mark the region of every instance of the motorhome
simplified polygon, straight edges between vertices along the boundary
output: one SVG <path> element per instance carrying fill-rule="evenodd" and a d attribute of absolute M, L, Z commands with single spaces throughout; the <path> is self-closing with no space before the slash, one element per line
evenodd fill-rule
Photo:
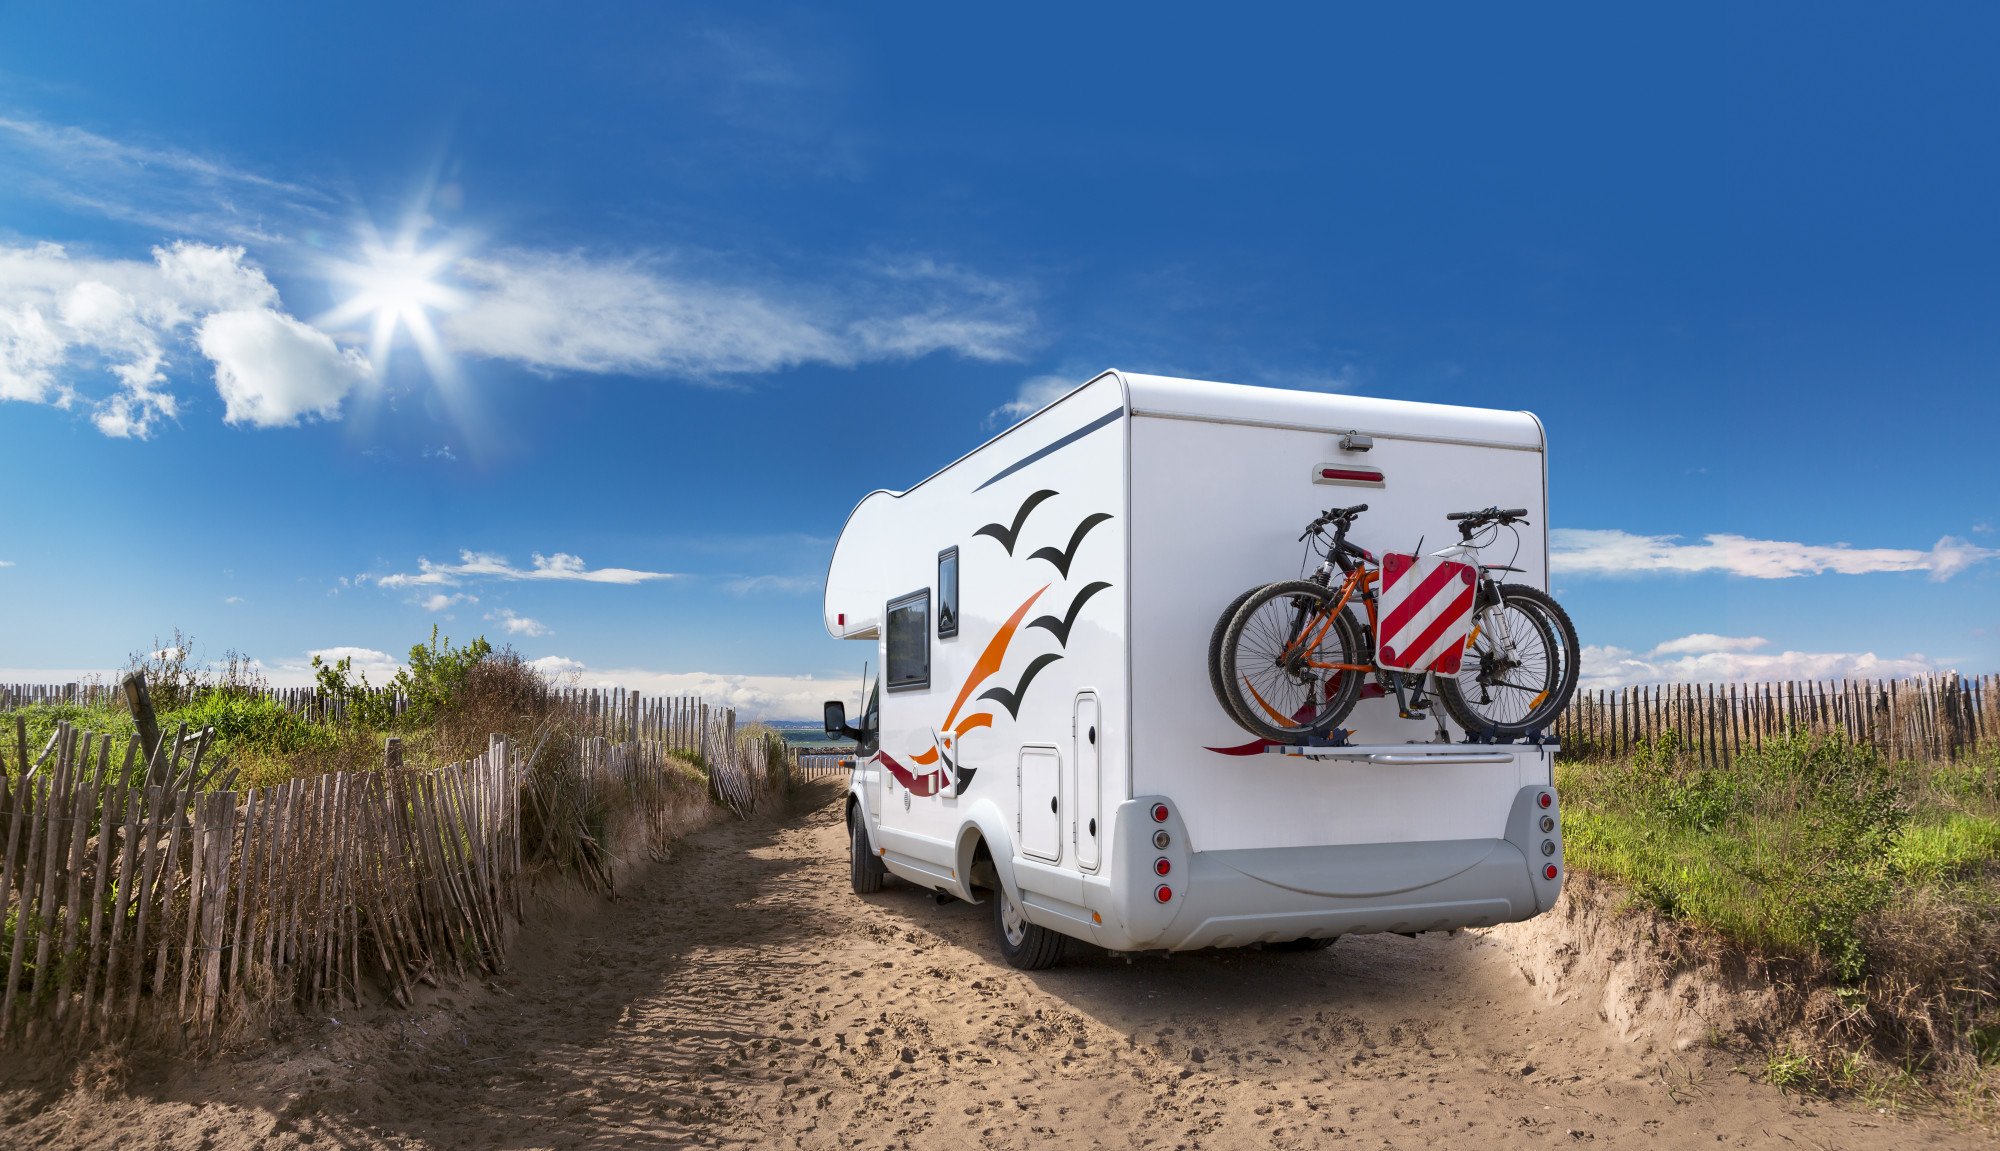
<path fill-rule="evenodd" d="M 1522 920 L 1552 907 L 1562 883 L 1560 819 L 1549 744 L 1472 742 L 1437 713 L 1405 718 L 1394 696 L 1377 691 L 1355 705 L 1342 746 L 1279 745 L 1244 731 L 1215 698 L 1206 657 L 1218 614 L 1247 588 L 1302 575 L 1300 529 L 1330 505 L 1370 504 L 1349 537 L 1378 555 L 1449 541 L 1448 512 L 1493 505 L 1529 508 L 1512 579 L 1547 587 L 1547 445 L 1540 420 L 1524 413 L 1108 372 L 1073 390 L 905 491 L 873 491 L 851 512 L 837 542 L 825 585 L 825 625 L 832 636 L 874 644 L 878 677 L 855 717 L 829 702 L 827 724 L 859 740 L 846 803 L 854 887 L 867 892 L 889 874 L 943 897 L 991 902 L 1001 951 L 1017 967 L 1054 963 L 1069 937 L 1121 952 L 1246 946 L 1324 947 L 1345 933 L 1426 931 Z"/>

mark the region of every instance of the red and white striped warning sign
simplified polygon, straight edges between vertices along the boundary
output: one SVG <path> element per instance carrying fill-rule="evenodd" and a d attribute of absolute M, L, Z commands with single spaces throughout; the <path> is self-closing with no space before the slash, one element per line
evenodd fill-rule
<path fill-rule="evenodd" d="M 1382 668 L 1406 671 L 1432 670 L 1445 674 L 1457 674 L 1470 623 L 1476 587 L 1476 571 L 1471 565 L 1412 555 L 1384 554 L 1381 565 L 1377 662 Z"/>

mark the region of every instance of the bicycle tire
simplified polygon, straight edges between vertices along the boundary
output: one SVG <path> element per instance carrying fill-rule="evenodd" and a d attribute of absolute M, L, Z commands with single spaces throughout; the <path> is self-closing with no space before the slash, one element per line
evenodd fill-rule
<path fill-rule="evenodd" d="M 1341 610 L 1328 627 L 1318 630 L 1311 652 L 1294 651 L 1299 607 L 1305 607 L 1304 621 L 1315 620 L 1338 599 L 1334 592 L 1308 580 L 1269 584 L 1250 593 L 1232 619 L 1221 646 L 1221 670 L 1237 722 L 1253 734 L 1279 743 L 1296 743 L 1343 720 L 1358 699 L 1365 672 L 1335 672 L 1332 691 L 1318 691 L 1319 676 L 1327 664 L 1359 664 L 1364 662 L 1364 644 L 1349 613 Z"/>
<path fill-rule="evenodd" d="M 1565 609 L 1549 594 L 1533 587 L 1503 585 L 1503 593 L 1508 602 L 1520 602 L 1541 612 L 1554 631 L 1561 657 L 1561 673 L 1552 699 L 1545 704 L 1538 726 L 1546 728 L 1567 707 L 1578 685 L 1580 674 L 1581 647 L 1576 630 Z"/>
<path fill-rule="evenodd" d="M 1547 724 L 1567 698 L 1561 689 L 1566 676 L 1573 691 L 1575 670 L 1574 649 L 1563 651 L 1552 617 L 1545 609 L 1554 602 L 1528 588 L 1505 588 L 1499 608 L 1484 602 L 1474 616 L 1474 628 L 1456 675 L 1438 675 L 1438 694 L 1450 716 L 1468 735 L 1489 735 L 1511 739 Z M 1569 643 L 1574 644 L 1573 627 L 1569 632 Z"/>
<path fill-rule="evenodd" d="M 1238 717 L 1233 700 L 1225 689 L 1225 680 L 1221 668 L 1221 650 L 1225 634 L 1236 613 L 1249 598 L 1267 585 L 1257 585 L 1243 592 L 1233 599 L 1218 618 L 1212 630 L 1208 648 L 1207 663 L 1211 687 L 1219 705 L 1225 714 L 1242 726 L 1244 722 Z"/>

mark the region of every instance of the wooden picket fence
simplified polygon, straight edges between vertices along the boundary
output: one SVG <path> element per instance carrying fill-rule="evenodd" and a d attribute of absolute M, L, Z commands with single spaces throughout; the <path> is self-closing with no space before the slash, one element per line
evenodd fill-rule
<path fill-rule="evenodd" d="M 853 753 L 841 754 L 829 754 L 801 751 L 795 756 L 796 769 L 800 779 L 815 779 L 850 772 L 854 765 Z"/>
<path fill-rule="evenodd" d="M 201 1046 L 276 1004 L 304 1009 L 390 998 L 407 1004 L 415 984 L 502 971 L 510 932 L 521 919 L 533 848 L 605 891 L 622 846 L 607 841 L 616 826 L 636 825 L 654 851 L 698 755 L 718 799 L 746 815 L 788 760 L 776 737 L 737 738 L 733 712 L 700 704 L 595 693 L 573 698 L 594 733 L 575 738 L 561 757 L 544 741 L 528 752 L 497 734 L 483 756 L 427 771 L 402 768 L 399 741 L 390 739 L 382 771 L 334 773 L 237 791 L 211 768 L 212 731 L 172 733 L 147 758 L 136 736 L 123 745 L 62 723 L 32 762 L 18 716 L 12 769 L 0 793 L 0 830 L 7 848 L 0 865 L 1 1041 L 100 1040 L 142 1028 Z"/>
<path fill-rule="evenodd" d="M 1840 734 L 1892 758 L 1934 761 L 1954 760 L 2000 745 L 2000 676 L 1952 675 L 1887 681 L 1854 680 L 1744 684 L 1671 684 L 1578 692 L 1550 730 L 1568 756 L 1617 758 L 1630 754 L 1639 744 L 1656 742 L 1668 729 L 1674 731 L 1683 752 L 1708 766 L 1728 766 L 1741 753 L 1761 748 L 1764 741 L 1800 729 Z"/>

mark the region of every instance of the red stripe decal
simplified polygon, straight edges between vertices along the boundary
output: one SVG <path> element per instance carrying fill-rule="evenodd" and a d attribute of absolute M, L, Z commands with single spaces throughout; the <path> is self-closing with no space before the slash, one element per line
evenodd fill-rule
<path fill-rule="evenodd" d="M 1387 638 L 1395 637 L 1404 624 L 1419 611 L 1449 582 L 1455 582 L 1455 572 L 1452 564 L 1438 564 L 1378 626 L 1378 635 Z"/>
<path fill-rule="evenodd" d="M 1448 607 L 1433 620 L 1415 642 L 1407 646 L 1406 653 L 1413 660 L 1422 656 L 1446 629 L 1461 621 L 1470 610 L 1473 596 L 1473 588 L 1465 587 L 1460 595 L 1454 599 Z"/>

